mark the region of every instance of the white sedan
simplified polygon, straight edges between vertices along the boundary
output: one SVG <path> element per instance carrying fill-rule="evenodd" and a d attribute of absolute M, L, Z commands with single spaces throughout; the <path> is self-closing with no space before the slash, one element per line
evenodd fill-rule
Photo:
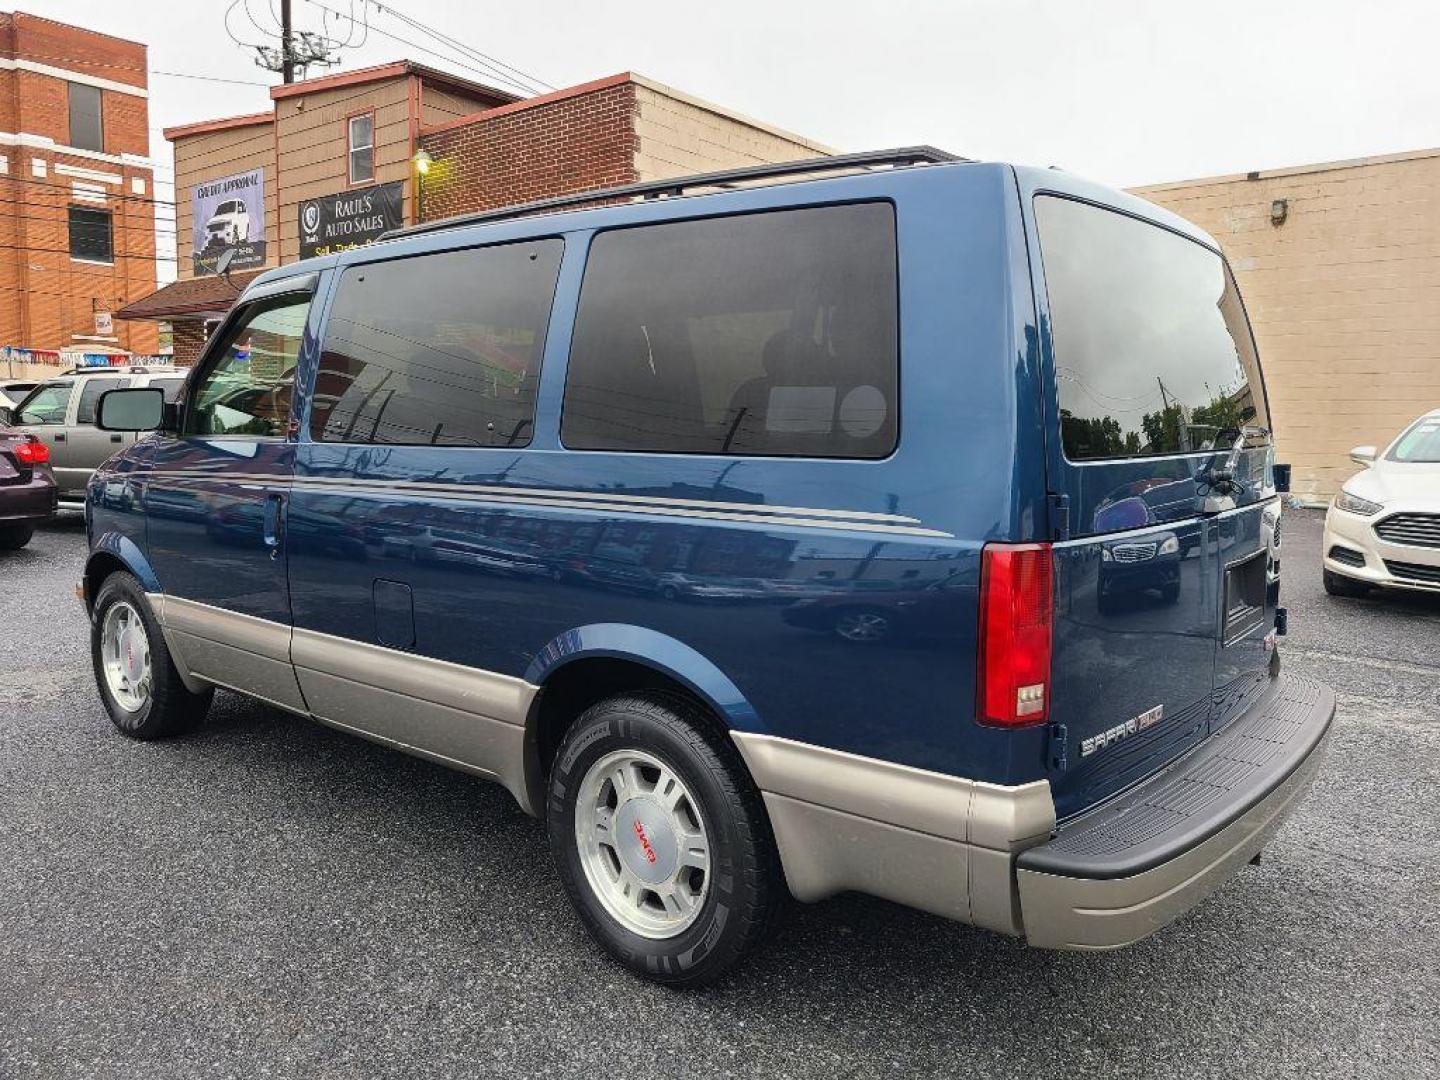
<path fill-rule="evenodd" d="M 1440 592 L 1440 409 L 1422 416 L 1380 454 L 1373 445 L 1358 447 L 1349 452 L 1352 460 L 1367 467 L 1345 483 L 1327 512 L 1322 549 L 1324 586 L 1330 595 L 1357 596 L 1376 586 Z"/>

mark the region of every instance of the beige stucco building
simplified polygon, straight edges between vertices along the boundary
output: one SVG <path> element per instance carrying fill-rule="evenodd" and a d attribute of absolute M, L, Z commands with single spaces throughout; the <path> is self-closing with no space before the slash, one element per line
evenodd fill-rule
<path fill-rule="evenodd" d="M 1352 445 L 1386 443 L 1420 413 L 1440 406 L 1440 149 L 1134 188 L 1137 195 L 1168 208 L 1209 231 L 1226 250 L 1247 305 L 1264 364 L 1279 458 L 1294 465 L 1293 491 L 1303 499 L 1318 501 L 1332 495 L 1357 468 L 1346 457 Z"/>

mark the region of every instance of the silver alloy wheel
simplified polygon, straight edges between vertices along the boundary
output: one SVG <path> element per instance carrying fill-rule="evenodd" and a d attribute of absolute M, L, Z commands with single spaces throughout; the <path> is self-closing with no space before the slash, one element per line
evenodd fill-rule
<path fill-rule="evenodd" d="M 107 687 L 118 704 L 128 712 L 140 712 L 150 699 L 153 685 L 150 646 L 143 621 L 134 607 L 126 601 L 118 601 L 106 611 L 101 632 L 101 664 Z"/>
<path fill-rule="evenodd" d="M 858 642 L 882 640 L 889 632 L 889 621 L 882 615 L 872 612 L 848 612 L 836 619 L 835 632 L 846 640 Z"/>
<path fill-rule="evenodd" d="M 589 768 L 579 786 L 575 810 L 575 834 L 580 861 L 591 890 L 609 912 L 626 930 L 650 939 L 674 938 L 697 919 L 709 891 L 709 838 L 698 803 L 672 768 L 645 751 L 629 748 L 604 755 Z"/>

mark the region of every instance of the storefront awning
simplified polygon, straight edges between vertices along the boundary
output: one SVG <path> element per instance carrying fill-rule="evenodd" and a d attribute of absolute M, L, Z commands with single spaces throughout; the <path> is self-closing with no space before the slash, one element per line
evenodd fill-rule
<path fill-rule="evenodd" d="M 202 319 L 223 316 L 230 308 L 248 283 L 264 270 L 232 273 L 228 279 L 220 276 L 208 276 L 176 281 L 139 300 L 133 302 L 113 313 L 116 318 L 138 320 L 170 320 L 176 318 Z"/>

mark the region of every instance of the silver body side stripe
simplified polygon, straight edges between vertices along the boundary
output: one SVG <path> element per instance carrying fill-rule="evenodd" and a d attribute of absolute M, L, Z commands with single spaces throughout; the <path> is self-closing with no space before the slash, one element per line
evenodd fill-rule
<path fill-rule="evenodd" d="M 865 511 L 850 511 L 827 508 L 805 508 L 592 492 L 500 487 L 485 485 L 428 483 L 303 476 L 279 478 L 272 475 L 190 470 L 149 474 L 155 480 L 165 482 L 223 482 L 278 490 L 285 489 L 352 495 L 369 493 L 412 498 L 424 497 L 495 504 L 678 517 L 935 538 L 951 538 L 953 534 L 923 527 L 916 518 Z"/>

